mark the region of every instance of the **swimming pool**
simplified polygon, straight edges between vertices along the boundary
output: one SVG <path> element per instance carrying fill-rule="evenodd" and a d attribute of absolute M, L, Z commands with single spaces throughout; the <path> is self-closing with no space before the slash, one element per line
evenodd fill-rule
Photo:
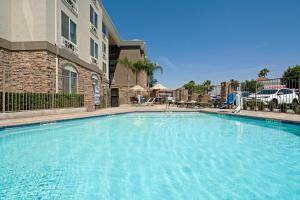
<path fill-rule="evenodd" d="M 269 199 L 300 199 L 300 126 L 277 122 L 210 114 L 196 113 L 134 113 L 85 119 L 4 129 L 0 131 L 0 199 L 131 199 Z"/>

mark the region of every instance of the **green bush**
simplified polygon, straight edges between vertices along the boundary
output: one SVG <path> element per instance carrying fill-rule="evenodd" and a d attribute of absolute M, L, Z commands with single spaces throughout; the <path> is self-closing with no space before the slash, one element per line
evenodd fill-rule
<path fill-rule="evenodd" d="M 268 101 L 268 107 L 271 112 L 275 111 L 274 110 L 274 104 L 271 100 L 269 103 Z"/>
<path fill-rule="evenodd" d="M 247 110 L 248 106 L 248 103 L 250 102 L 244 102 L 243 105 L 243 109 L 246 110 Z"/>
<path fill-rule="evenodd" d="M 12 112 L 32 110 L 48 109 L 59 108 L 82 107 L 84 106 L 84 95 L 80 94 L 61 94 L 39 93 L 18 93 L 6 92 L 4 99 L 3 96 L 3 92 L 0 92 L 0 112 L 3 112 L 3 109 L 6 112 Z M 4 100 L 5 103 L 3 103 L 3 99 Z M 4 105 L 4 109 L 3 108 Z"/>
<path fill-rule="evenodd" d="M 266 105 L 262 102 L 257 102 L 257 104 L 258 110 L 263 111 L 265 109 Z"/>
<path fill-rule="evenodd" d="M 250 107 L 250 110 L 255 110 L 256 104 L 255 102 L 248 102 L 248 107 Z"/>
<path fill-rule="evenodd" d="M 280 111 L 283 112 L 287 112 L 288 108 L 288 104 L 284 103 L 280 105 Z"/>

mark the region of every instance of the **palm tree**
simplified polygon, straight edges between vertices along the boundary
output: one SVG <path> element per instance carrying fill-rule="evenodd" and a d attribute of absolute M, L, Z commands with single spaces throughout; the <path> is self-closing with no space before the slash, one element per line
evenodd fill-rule
<path fill-rule="evenodd" d="M 127 69 L 127 86 L 128 92 L 127 90 L 128 94 L 128 104 L 130 101 L 129 93 L 130 87 L 130 70 L 131 72 L 135 72 L 135 70 L 134 63 L 130 61 L 127 57 L 122 58 L 124 59 L 119 59 L 118 62 L 119 63 L 124 67 Z"/>
<path fill-rule="evenodd" d="M 187 83 L 183 85 L 185 86 L 183 86 L 187 91 L 188 89 L 188 91 L 191 96 L 194 92 L 196 84 L 195 81 L 192 80 Z"/>
<path fill-rule="evenodd" d="M 237 89 L 240 85 L 239 81 L 232 79 L 230 81 L 231 89 L 235 91 L 237 90 Z"/>
<path fill-rule="evenodd" d="M 147 87 L 149 91 L 150 86 L 152 86 L 154 79 L 155 81 L 154 76 L 155 72 L 160 71 L 162 74 L 163 72 L 163 67 L 159 65 L 154 62 L 152 62 L 148 60 L 147 61 L 146 59 L 144 68 L 147 74 Z"/>
<path fill-rule="evenodd" d="M 201 85 L 203 85 L 205 89 L 205 93 L 207 94 L 211 91 L 213 90 L 213 86 L 211 84 L 213 83 L 209 80 L 207 80 Z"/>
<path fill-rule="evenodd" d="M 270 71 L 268 70 L 270 69 L 265 68 L 261 70 L 258 75 L 260 77 L 266 77 Z"/>
<path fill-rule="evenodd" d="M 138 85 L 138 76 L 139 72 L 144 71 L 142 70 L 146 71 L 147 67 L 146 62 L 141 60 L 136 62 L 133 64 L 133 67 L 136 74 L 136 85 Z"/>

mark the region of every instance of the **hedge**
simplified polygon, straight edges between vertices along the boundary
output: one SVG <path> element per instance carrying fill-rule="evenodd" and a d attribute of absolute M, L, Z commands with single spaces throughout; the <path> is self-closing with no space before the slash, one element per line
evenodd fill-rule
<path fill-rule="evenodd" d="M 4 104 L 5 108 L 5 112 L 15 112 L 20 111 L 37 110 L 46 109 L 63 108 L 80 107 L 84 107 L 84 95 L 80 94 L 62 94 L 40 93 L 29 93 L 5 92 L 5 99 Z M 0 112 L 3 112 L 3 92 L 0 91 Z"/>

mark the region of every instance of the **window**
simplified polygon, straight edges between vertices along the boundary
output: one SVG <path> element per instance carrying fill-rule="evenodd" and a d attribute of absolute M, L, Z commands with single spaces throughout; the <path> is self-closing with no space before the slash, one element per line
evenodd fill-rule
<path fill-rule="evenodd" d="M 78 77 L 77 72 L 74 68 L 70 66 L 65 66 L 62 71 L 63 77 L 63 92 L 68 94 L 71 93 L 77 93 L 77 87 Z"/>
<path fill-rule="evenodd" d="M 63 12 L 61 12 L 61 26 L 62 36 L 69 40 L 69 17 Z"/>
<path fill-rule="evenodd" d="M 93 57 L 98 59 L 98 44 L 92 39 L 90 39 L 90 55 Z"/>
<path fill-rule="evenodd" d="M 286 89 L 282 89 L 278 92 L 280 92 L 284 94 L 292 94 L 294 92 L 292 90 Z"/>
<path fill-rule="evenodd" d="M 76 38 L 77 29 L 76 25 L 71 19 L 70 22 L 70 35 L 71 43 L 72 41 L 75 45 L 77 42 L 77 36 Z"/>
<path fill-rule="evenodd" d="M 98 27 L 98 15 L 95 11 L 93 7 L 90 5 L 90 22 L 94 25 L 97 30 Z"/>
<path fill-rule="evenodd" d="M 106 55 L 107 48 L 105 43 L 103 41 L 102 46 L 103 54 Z"/>
<path fill-rule="evenodd" d="M 76 23 L 71 20 L 64 12 L 61 12 L 61 35 L 68 40 L 70 40 L 72 43 L 77 44 L 77 27 Z"/>
<path fill-rule="evenodd" d="M 107 73 L 107 69 L 105 68 L 107 68 L 106 63 L 103 62 L 103 73 L 107 74 L 105 73 Z"/>
<path fill-rule="evenodd" d="M 106 25 L 103 23 L 102 24 L 102 31 L 104 35 L 107 35 L 108 33 Z"/>

